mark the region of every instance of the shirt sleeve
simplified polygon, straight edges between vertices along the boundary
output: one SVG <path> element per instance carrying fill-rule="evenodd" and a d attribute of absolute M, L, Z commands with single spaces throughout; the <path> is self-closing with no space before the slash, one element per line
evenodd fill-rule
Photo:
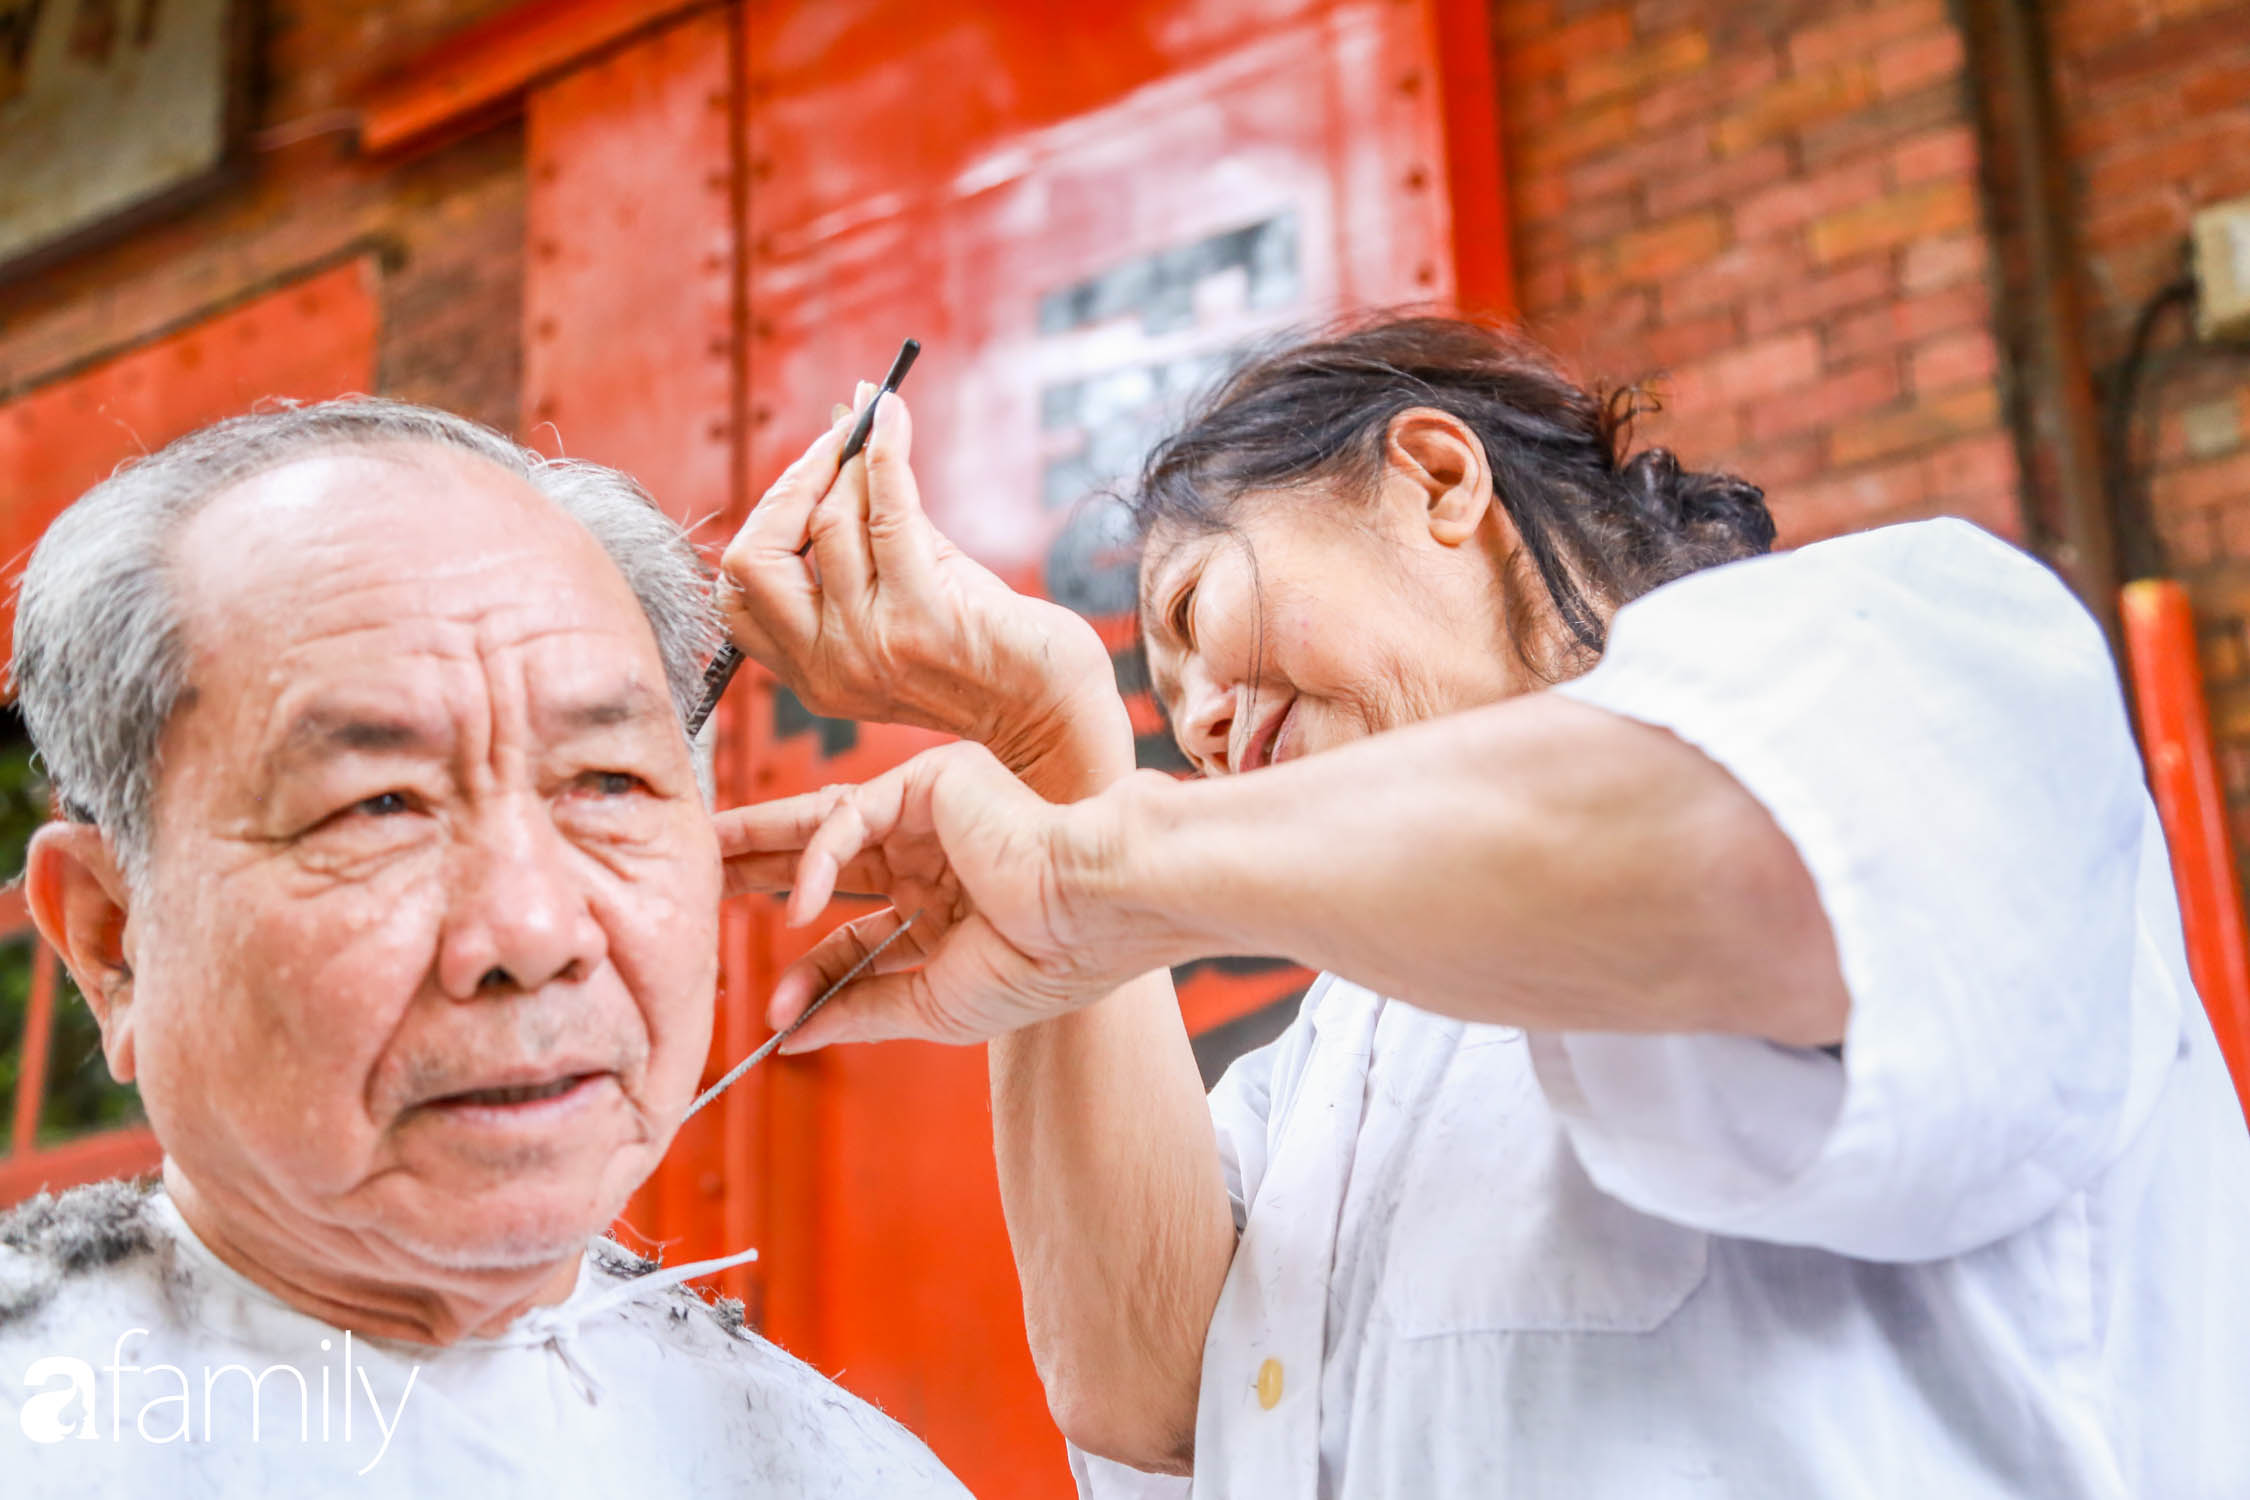
<path fill-rule="evenodd" d="M 2039 1220 L 2112 1161 L 2176 1050 L 2181 1017 L 2172 991 L 2135 980 L 2143 939 L 2135 892 L 2150 813 L 2114 670 L 2100 629 L 2046 567 L 1962 522 L 1904 525 L 1689 576 L 1622 609 L 1601 664 L 1558 692 L 1676 734 L 1726 768 L 1768 811 L 1810 870 L 1834 936 L 1852 1006 L 1842 1058 L 1738 1037 L 1550 1033 L 1532 1039 L 1537 1073 L 1591 1179 L 1642 1212 L 1715 1232 L 1901 1262 L 1960 1254 Z"/>
<path fill-rule="evenodd" d="M 1208 1099 L 1237 1233 L 1242 1231 L 1268 1164 L 1273 1120 L 1284 1113 L 1309 1053 L 1321 1001 L 1334 980 L 1324 973 L 1308 989 L 1297 1016 L 1276 1040 L 1242 1055 L 1230 1064 L 1210 1093 Z"/>
<path fill-rule="evenodd" d="M 1066 1444 L 1067 1455 L 1080 1500 L 1188 1500 L 1192 1493 L 1192 1478 L 1151 1474 L 1085 1452 L 1074 1445 Z"/>

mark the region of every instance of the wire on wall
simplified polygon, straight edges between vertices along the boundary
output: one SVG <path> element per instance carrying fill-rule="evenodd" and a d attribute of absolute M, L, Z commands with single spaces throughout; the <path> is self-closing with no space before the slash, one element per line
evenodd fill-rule
<path fill-rule="evenodd" d="M 2193 270 L 2186 269 L 2150 294 L 2136 312 L 2126 349 L 2103 382 L 2105 482 L 2110 501 L 2120 562 L 2126 579 L 2167 576 L 2171 570 L 2151 497 L 2152 462 L 2145 456 L 2153 443 L 2148 428 L 2162 407 L 2157 398 L 2166 380 L 2181 370 L 2206 358 L 2250 359 L 2250 345 L 2207 341 L 2196 334 L 2199 286 Z M 2178 316 L 2187 338 L 2171 348 L 2158 349 L 2158 334 L 2168 319 Z M 2193 246 L 2182 242 L 2182 267 L 2192 266 Z"/>

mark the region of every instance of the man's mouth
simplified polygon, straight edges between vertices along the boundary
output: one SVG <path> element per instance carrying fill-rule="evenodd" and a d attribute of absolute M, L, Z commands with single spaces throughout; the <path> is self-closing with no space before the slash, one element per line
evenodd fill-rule
<path fill-rule="evenodd" d="M 572 1090 L 594 1075 L 576 1074 L 542 1084 L 499 1087 L 471 1090 L 441 1098 L 433 1102 L 441 1105 L 510 1106 L 539 1102 L 559 1097 Z"/>
<path fill-rule="evenodd" d="M 593 1085 L 608 1075 L 602 1072 L 575 1072 L 546 1080 L 485 1086 L 432 1097 L 423 1102 L 423 1108 L 453 1111 L 490 1110 L 522 1110 L 564 1099 Z"/>

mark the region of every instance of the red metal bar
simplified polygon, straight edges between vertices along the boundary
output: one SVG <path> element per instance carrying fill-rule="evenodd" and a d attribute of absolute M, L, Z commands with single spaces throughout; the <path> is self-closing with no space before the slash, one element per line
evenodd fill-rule
<path fill-rule="evenodd" d="M 712 12 L 663 29 L 534 91 L 526 106 L 527 199 L 522 429 L 530 442 L 631 471 L 666 511 L 684 523 L 705 523 L 696 540 L 716 550 L 732 534 L 722 526 L 733 505 L 737 228 L 734 203 L 729 16 Z"/>
<path fill-rule="evenodd" d="M 2121 615 L 2150 782 L 2170 850 L 2191 971 L 2246 1110 L 2250 1112 L 2250 938 L 2246 938 L 2240 881 L 2227 826 L 2225 797 L 2215 761 L 2191 604 L 2184 588 L 2173 580 L 2140 580 L 2121 590 Z"/>
<path fill-rule="evenodd" d="M 534 84 L 561 73 L 600 50 L 689 11 L 710 6 L 713 0 L 536 0 L 468 28 L 416 59 L 401 73 L 370 93 L 361 103 L 360 140 L 363 149 L 374 154 L 398 149 L 509 103 Z"/>
<path fill-rule="evenodd" d="M 12 1204 L 43 1190 L 51 1191 L 110 1178 L 136 1176 L 157 1169 L 163 1155 L 152 1131 L 142 1126 L 104 1131 L 43 1150 L 0 1159 L 0 1206 Z"/>
<path fill-rule="evenodd" d="M 21 1156 L 37 1150 L 37 1126 L 43 1105 L 58 967 L 55 954 L 46 944 L 33 940 L 30 994 L 22 1039 L 13 1114 L 10 1155 Z"/>
<path fill-rule="evenodd" d="M 17 883 L 0 888 L 0 942 L 34 932 L 34 928 L 21 885 Z"/>
<path fill-rule="evenodd" d="M 1490 0 L 1431 0 L 1449 191 L 1457 304 L 1464 313 L 1511 317 L 1516 310 L 1516 291 L 1502 149 L 1501 111 L 1495 86 Z"/>

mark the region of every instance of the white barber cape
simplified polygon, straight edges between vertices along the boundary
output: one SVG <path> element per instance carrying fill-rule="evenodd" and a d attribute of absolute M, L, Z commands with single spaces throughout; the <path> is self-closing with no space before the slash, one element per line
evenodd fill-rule
<path fill-rule="evenodd" d="M 2100 631 L 2045 568 L 1966 524 L 1938 521 L 1890 528 L 1690 576 L 1623 608 L 1600 666 L 1559 692 L 1673 732 L 1727 768 L 1768 808 L 1813 873 L 1854 1003 L 1842 1058 L 1730 1037 L 1537 1034 L 1443 1019 L 1326 976 L 1282 1039 L 1236 1063 L 1211 1096 L 1241 1239 L 1205 1348 L 1195 1456 L 1197 1500 L 1554 1497 L 1576 1500 L 2222 1500 L 2250 1495 L 2250 1136 L 2186 968 L 2166 853 Z M 1077 1457 L 1082 1488 L 1093 1497 L 1183 1493 L 1186 1487 Z"/>
<path fill-rule="evenodd" d="M 441 1348 L 355 1336 L 292 1309 L 212 1256 L 161 1193 L 146 1198 L 126 1184 L 97 1185 L 109 1208 L 97 1216 L 72 1208 L 24 1243 L 0 1245 L 0 1495 L 95 1497 L 438 1497 L 630 1500 L 634 1497 L 854 1497 L 858 1500 L 959 1500 L 967 1493 L 907 1430 L 673 1284 L 676 1273 L 650 1272 L 612 1244 L 596 1242 L 567 1301 L 527 1313 L 502 1334 Z"/>

